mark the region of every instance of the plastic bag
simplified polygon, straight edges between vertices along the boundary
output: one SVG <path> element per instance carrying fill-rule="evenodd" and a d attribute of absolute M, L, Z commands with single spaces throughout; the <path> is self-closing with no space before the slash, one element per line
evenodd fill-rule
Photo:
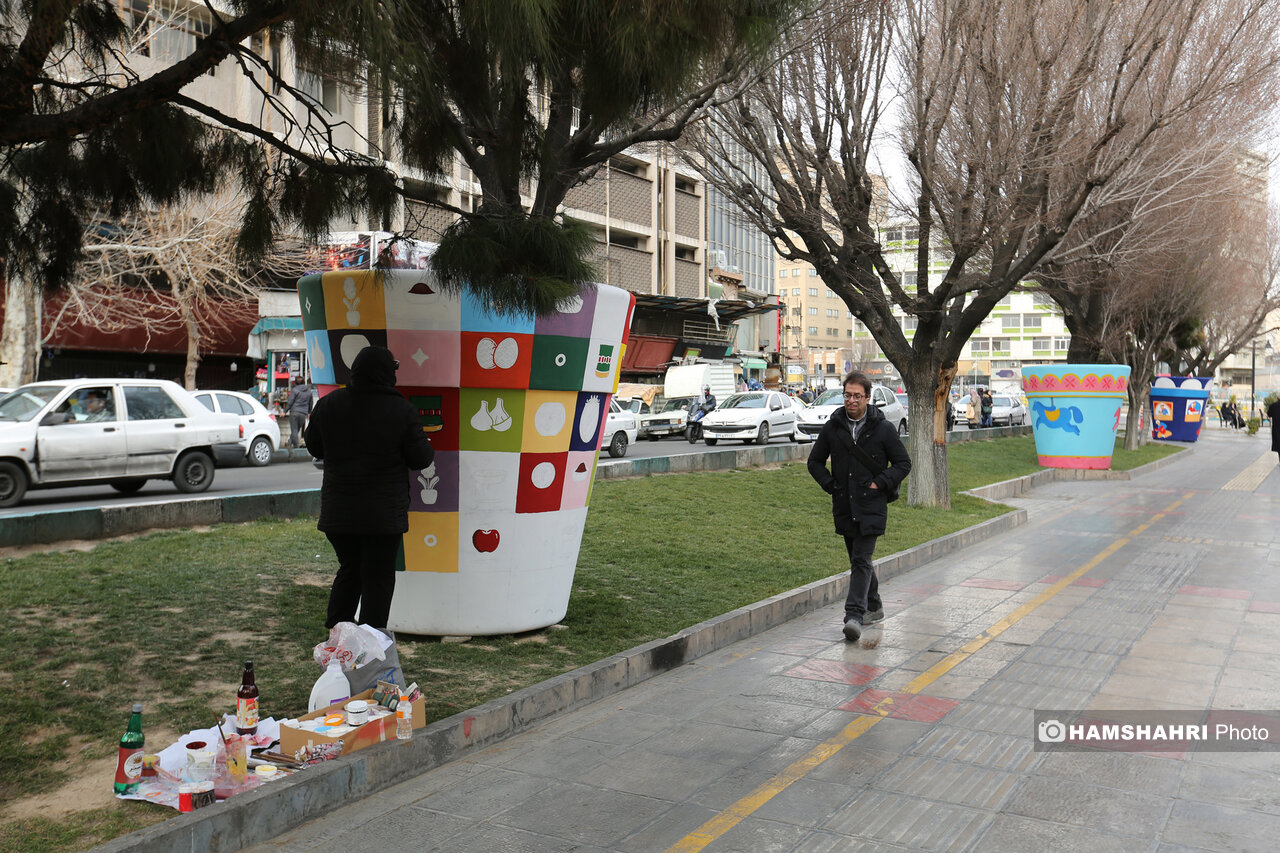
<path fill-rule="evenodd" d="M 349 622 L 340 622 L 331 628 L 329 639 L 314 646 L 313 657 L 321 667 L 326 667 L 331 659 L 336 658 L 340 662 L 344 672 L 350 672 L 374 660 L 383 660 L 386 656 L 386 648 L 392 643 L 391 638 L 374 628 Z"/>

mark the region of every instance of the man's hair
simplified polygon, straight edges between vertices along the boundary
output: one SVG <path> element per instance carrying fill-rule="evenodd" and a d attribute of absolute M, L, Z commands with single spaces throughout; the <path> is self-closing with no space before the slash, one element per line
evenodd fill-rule
<path fill-rule="evenodd" d="M 857 384 L 862 386 L 865 393 L 869 396 L 871 392 L 872 382 L 866 375 L 858 371 L 852 371 L 845 376 L 841 387 L 846 387 L 850 384 Z"/>
<path fill-rule="evenodd" d="M 102 389 L 90 389 L 85 392 L 86 396 L 86 400 L 98 400 L 105 403 L 108 394 Z"/>

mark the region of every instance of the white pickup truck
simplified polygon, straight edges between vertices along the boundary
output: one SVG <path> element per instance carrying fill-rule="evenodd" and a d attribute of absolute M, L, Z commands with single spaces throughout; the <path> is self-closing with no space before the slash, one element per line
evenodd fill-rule
<path fill-rule="evenodd" d="M 239 443 L 241 426 L 237 416 L 211 412 L 178 384 L 165 380 L 131 379 L 78 379 L 31 383 L 0 397 L 0 508 L 19 504 L 28 490 L 106 483 L 125 495 L 138 491 L 148 479 L 170 479 L 179 491 L 191 493 L 206 490 L 213 481 L 215 461 L 237 463 L 244 453 Z"/>

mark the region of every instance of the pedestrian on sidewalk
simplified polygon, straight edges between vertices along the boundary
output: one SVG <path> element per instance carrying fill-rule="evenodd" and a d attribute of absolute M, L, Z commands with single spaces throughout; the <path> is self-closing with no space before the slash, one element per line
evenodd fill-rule
<path fill-rule="evenodd" d="M 1272 435 L 1271 448 L 1280 458 L 1280 428 L 1277 424 L 1280 419 L 1280 398 L 1267 407 L 1267 415 L 1270 421 Z"/>
<path fill-rule="evenodd" d="M 989 389 L 983 389 L 980 396 L 981 424 L 982 428 L 990 428 L 994 426 L 993 417 L 993 410 L 994 406 L 992 394 Z"/>
<path fill-rule="evenodd" d="M 397 362 L 386 347 L 369 346 L 361 350 L 352 363 L 350 384 L 323 397 L 316 406 L 306 431 L 307 446 L 312 456 L 324 461 L 318 529 L 325 533 L 337 556 L 339 567 L 332 585 L 325 627 L 331 628 L 339 622 L 355 622 L 358 605 L 360 623 L 386 629 L 395 583 L 396 561 L 403 534 L 408 530 L 408 510 L 410 502 L 410 472 L 430 467 L 435 453 L 424 432 L 415 407 L 395 389 Z"/>
<path fill-rule="evenodd" d="M 886 531 L 888 503 L 897 499 L 900 485 L 911 469 L 911 461 L 894 427 L 877 407 L 869 405 L 872 383 L 863 373 L 853 371 L 844 378 L 844 406 L 833 413 L 817 437 L 808 460 L 809 473 L 832 498 L 832 509 L 836 533 L 844 537 L 850 563 L 850 583 L 845 605 L 843 634 L 850 641 L 858 641 L 864 625 L 881 621 L 885 616 L 872 561 L 876 539 Z"/>
<path fill-rule="evenodd" d="M 285 405 L 285 411 L 288 415 L 290 427 L 289 446 L 294 449 L 298 448 L 312 408 L 313 394 L 312 386 L 299 377 L 294 380 Z"/>

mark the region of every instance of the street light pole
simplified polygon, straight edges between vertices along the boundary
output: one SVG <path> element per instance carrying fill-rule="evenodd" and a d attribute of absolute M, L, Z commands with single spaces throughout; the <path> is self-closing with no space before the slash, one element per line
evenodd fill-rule
<path fill-rule="evenodd" d="M 1251 343 L 1251 389 L 1250 412 L 1249 418 L 1252 422 L 1254 415 L 1254 408 L 1256 397 L 1256 336 Z"/>

